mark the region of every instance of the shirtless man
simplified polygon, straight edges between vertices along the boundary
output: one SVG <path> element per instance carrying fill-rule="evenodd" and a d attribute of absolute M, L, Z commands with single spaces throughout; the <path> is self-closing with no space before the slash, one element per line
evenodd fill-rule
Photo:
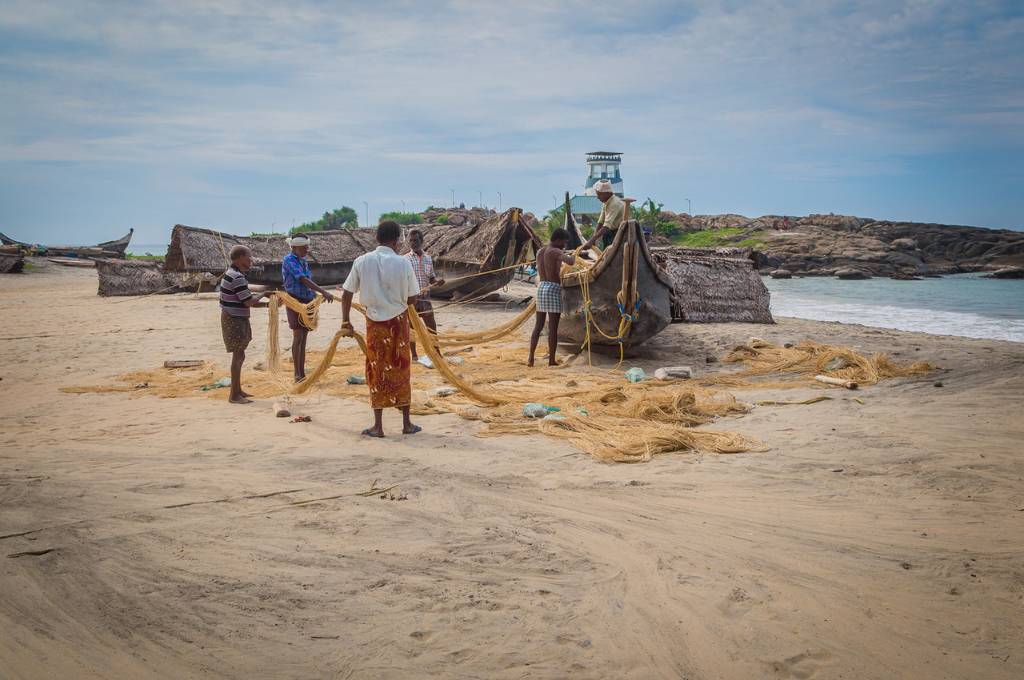
<path fill-rule="evenodd" d="M 537 254 L 537 266 L 539 281 L 536 298 L 537 302 L 535 325 L 531 336 L 528 366 L 534 366 L 536 348 L 547 317 L 549 321 L 548 337 L 549 359 L 549 366 L 557 366 L 556 353 L 558 338 L 558 328 L 562 306 L 562 290 L 560 274 L 561 263 L 572 264 L 576 261 L 574 255 L 563 252 L 570 238 L 568 231 L 559 227 L 552 233 L 549 245 L 541 248 Z"/>

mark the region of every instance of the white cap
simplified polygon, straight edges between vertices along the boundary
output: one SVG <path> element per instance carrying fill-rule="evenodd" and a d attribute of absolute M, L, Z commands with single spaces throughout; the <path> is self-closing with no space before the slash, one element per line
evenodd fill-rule
<path fill-rule="evenodd" d="M 285 238 L 288 245 L 293 247 L 300 246 L 310 246 L 310 239 L 306 236 L 301 234 L 293 237 Z"/>
<path fill-rule="evenodd" d="M 597 193 L 614 193 L 612 185 L 609 181 L 603 179 L 596 182 L 593 186 L 593 190 Z"/>

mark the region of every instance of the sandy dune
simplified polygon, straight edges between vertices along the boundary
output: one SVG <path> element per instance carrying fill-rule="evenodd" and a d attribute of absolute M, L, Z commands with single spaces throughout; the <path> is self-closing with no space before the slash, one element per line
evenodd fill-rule
<path fill-rule="evenodd" d="M 298 405 L 314 422 L 299 425 L 271 417 L 268 400 L 242 407 L 204 398 L 161 399 L 120 394 L 62 394 L 61 386 L 97 383 L 177 357 L 224 360 L 215 302 L 181 294 L 130 301 L 97 298 L 95 272 L 44 266 L 28 274 L 0 278 L 0 387 L 0 677 L 7 678 L 857 678 L 1024 678 L 1024 346 L 786 319 L 774 326 L 724 325 L 672 326 L 633 365 L 698 364 L 755 334 L 773 341 L 811 339 L 934 362 L 945 371 L 877 386 L 815 405 L 766 407 L 713 426 L 759 437 L 772 447 L 765 454 L 669 454 L 642 465 L 606 465 L 542 436 L 484 439 L 471 436 L 479 425 L 453 416 L 423 417 L 421 435 L 370 442 L 357 436 L 369 417 L 365 403 L 314 393 Z M 508 313 L 492 305 L 442 315 L 445 324 L 489 326 Z M 265 310 L 254 312 L 253 362 L 264 349 Z M 738 392 L 745 399 L 804 398 L 817 391 Z M 325 344 L 341 313 L 334 306 L 310 345 Z M 375 480 L 408 500 L 360 496 Z M 389 413 L 385 424 L 397 433 L 398 415 Z"/>

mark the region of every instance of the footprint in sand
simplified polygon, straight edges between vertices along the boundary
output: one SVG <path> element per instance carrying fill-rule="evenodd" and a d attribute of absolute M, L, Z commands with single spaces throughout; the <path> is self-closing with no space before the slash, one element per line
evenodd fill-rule
<path fill-rule="evenodd" d="M 782 678 L 792 678 L 798 680 L 805 680 L 816 677 L 819 672 L 824 668 L 832 657 L 830 652 L 823 650 L 805 651 L 781 661 L 770 662 L 770 667 L 775 677 Z"/>

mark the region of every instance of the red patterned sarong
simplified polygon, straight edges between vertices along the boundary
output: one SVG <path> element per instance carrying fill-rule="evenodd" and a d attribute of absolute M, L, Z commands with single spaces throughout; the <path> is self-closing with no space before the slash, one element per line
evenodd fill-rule
<path fill-rule="evenodd" d="M 408 406 L 411 402 L 411 376 L 410 331 L 407 312 L 382 323 L 366 318 L 366 379 L 370 394 L 371 408 L 378 409 Z"/>

